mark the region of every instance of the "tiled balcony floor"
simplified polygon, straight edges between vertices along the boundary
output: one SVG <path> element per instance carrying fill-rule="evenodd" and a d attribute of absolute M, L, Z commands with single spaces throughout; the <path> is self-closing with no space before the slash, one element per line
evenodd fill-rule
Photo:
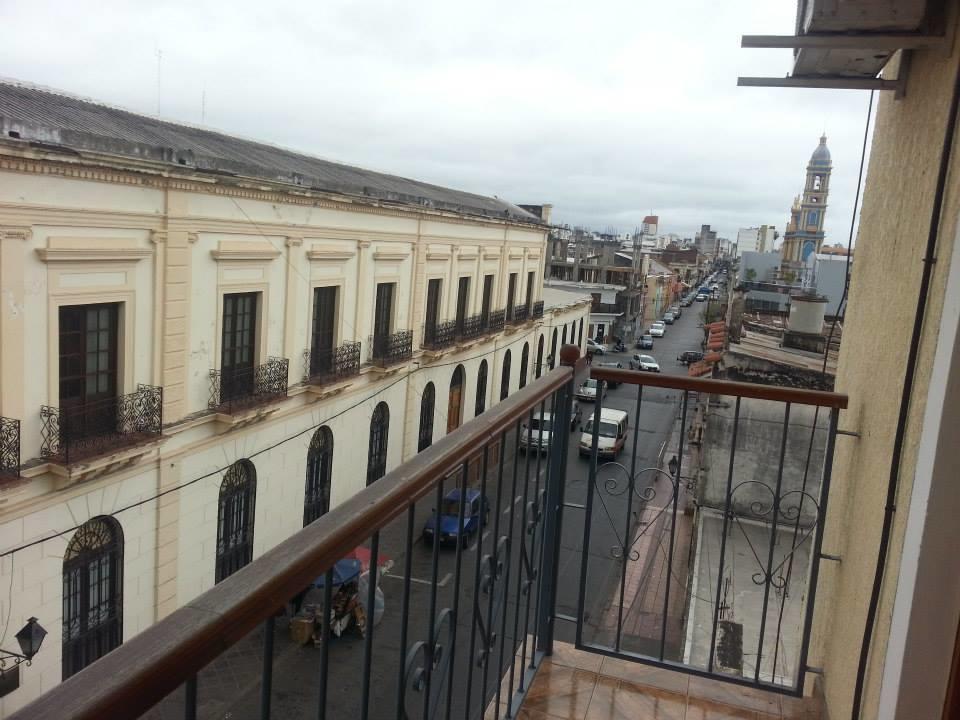
<path fill-rule="evenodd" d="M 730 684 L 576 650 L 570 644 L 556 643 L 553 656 L 544 661 L 517 716 L 523 720 L 820 720 L 817 702 L 812 698 L 799 699 Z"/>

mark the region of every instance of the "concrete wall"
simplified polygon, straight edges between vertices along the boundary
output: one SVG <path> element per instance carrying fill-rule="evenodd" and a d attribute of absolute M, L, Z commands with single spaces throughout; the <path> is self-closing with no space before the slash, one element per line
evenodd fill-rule
<path fill-rule="evenodd" d="M 822 568 L 810 665 L 823 665 L 823 684 L 831 718 L 849 718 L 868 603 L 875 570 L 904 374 L 904 358 L 908 352 L 946 118 L 960 54 L 955 49 L 949 58 L 934 51 L 914 51 L 909 74 L 910 91 L 899 101 L 890 93 L 880 93 L 837 377 L 837 390 L 849 394 L 851 406 L 841 416 L 840 427 L 859 432 L 859 438 L 841 437 L 838 442 L 823 551 L 843 557 L 842 563 L 828 563 Z M 889 556 L 867 671 L 862 718 L 876 718 L 882 671 L 922 424 L 927 395 L 944 391 L 929 384 L 946 277 L 955 247 L 960 186 L 955 149 L 946 191 L 940 235 L 909 412 Z M 886 75 L 897 76 L 896 61 Z M 956 628 L 943 627 L 941 631 L 953 635 Z"/>
<path fill-rule="evenodd" d="M 815 275 L 817 292 L 829 299 L 824 314 L 828 317 L 836 317 L 845 284 L 847 261 L 846 257 L 822 256 L 817 256 Z M 849 264 L 853 267 L 853 258 Z"/>
<path fill-rule="evenodd" d="M 736 278 L 736 283 L 751 281 L 760 282 L 771 281 L 773 277 L 773 272 L 779 267 L 781 259 L 779 253 L 767 252 L 743 252 L 741 256 Z M 748 272 L 752 268 L 755 272 L 755 278 L 748 277 Z"/>
<path fill-rule="evenodd" d="M 487 409 L 499 401 L 504 356 L 511 352 L 510 392 L 519 388 L 523 346 L 529 346 L 527 382 L 535 378 L 537 343 L 542 336 L 548 354 L 553 328 L 574 328 L 589 315 L 589 298 L 576 297 L 547 309 L 543 318 L 437 354 L 420 351 L 427 279 L 442 278 L 441 321 L 455 317 L 457 278 L 472 278 L 468 314 L 480 313 L 484 274 L 495 275 L 494 309 L 506 307 L 508 274 L 518 273 L 516 304 L 525 302 L 528 271 L 534 274 L 533 300 L 541 299 L 545 230 L 403 208 L 375 208 L 288 195 L 281 189 L 253 189 L 142 176 L 135 171 L 64 166 L 52 161 L 23 162 L 0 151 L 0 414 L 21 420 L 22 482 L 0 484 L 0 552 L 38 541 L 0 561 L 0 615 L 9 629 L 3 648 L 31 615 L 50 632 L 32 667 L 21 667 L 21 687 L 0 699 L 0 715 L 9 714 L 61 680 L 63 553 L 76 527 L 99 514 L 115 514 L 123 532 L 123 638 L 128 639 L 214 584 L 218 496 L 226 467 L 239 459 L 250 458 L 257 475 L 253 555 L 257 557 L 302 527 L 307 450 L 315 428 L 326 424 L 333 433 L 332 503 L 341 503 L 364 486 L 369 426 L 374 406 L 383 400 L 389 407 L 388 471 L 416 453 L 422 389 L 431 381 L 436 387 L 434 441 L 446 432 L 447 398 L 452 374 L 461 363 L 467 379 L 462 406 L 464 423 L 474 416 L 479 364 L 488 362 Z M 122 303 L 119 349 L 120 390 L 132 393 L 140 382 L 164 386 L 164 431 L 162 441 L 63 467 L 42 459 L 40 405 L 58 405 L 58 305 L 107 301 Z M 304 350 L 309 347 L 313 288 L 338 284 L 337 342 L 360 340 L 366 362 L 376 282 L 396 282 L 394 327 L 414 331 L 414 359 L 385 372 L 366 364 L 357 377 L 324 389 L 301 383 Z M 223 294 L 236 291 L 260 292 L 261 311 L 256 344 L 259 362 L 276 355 L 290 359 L 289 398 L 240 420 L 208 411 L 209 371 L 219 366 Z"/>

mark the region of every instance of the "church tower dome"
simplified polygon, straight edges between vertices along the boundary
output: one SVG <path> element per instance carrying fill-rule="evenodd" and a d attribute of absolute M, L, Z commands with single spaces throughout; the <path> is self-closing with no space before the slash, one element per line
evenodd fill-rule
<path fill-rule="evenodd" d="M 810 159 L 809 167 L 829 168 L 831 165 L 831 156 L 826 144 L 827 139 L 826 134 L 822 135 L 818 146 L 814 151 Z"/>

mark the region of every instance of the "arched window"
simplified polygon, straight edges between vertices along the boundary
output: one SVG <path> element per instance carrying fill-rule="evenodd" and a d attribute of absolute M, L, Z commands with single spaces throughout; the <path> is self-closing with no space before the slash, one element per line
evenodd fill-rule
<path fill-rule="evenodd" d="M 519 388 L 523 388 L 526 384 L 527 380 L 529 359 L 529 343 L 524 343 L 521 359 L 519 383 Z"/>
<path fill-rule="evenodd" d="M 478 371 L 477 384 L 475 406 L 475 416 L 478 416 L 484 412 L 487 390 L 487 386 L 488 364 L 486 360 L 482 360 Z"/>
<path fill-rule="evenodd" d="M 550 353 L 549 364 L 550 370 L 554 369 L 556 360 L 557 350 L 558 333 L 556 328 L 554 328 L 552 335 L 551 349 Z"/>
<path fill-rule="evenodd" d="M 380 402 L 376 407 L 371 419 L 369 439 L 367 477 L 367 485 L 369 486 L 384 476 L 386 471 L 389 424 L 389 409 L 386 403 Z"/>
<path fill-rule="evenodd" d="M 421 397 L 420 419 L 418 439 L 418 453 L 432 445 L 435 409 L 435 385 L 430 381 L 425 387 Z"/>
<path fill-rule="evenodd" d="M 63 588 L 62 679 L 65 680 L 122 643 L 122 598 L 123 540 L 122 529 L 117 521 L 107 516 L 98 516 L 84 523 L 71 538 L 64 555 L 63 570 Z"/>
<path fill-rule="evenodd" d="M 215 581 L 220 582 L 252 561 L 254 530 L 254 515 L 256 492 L 256 473 L 253 463 L 244 459 L 234 463 L 227 471 L 220 487 L 217 536 L 216 567 Z"/>
<path fill-rule="evenodd" d="M 332 432 L 327 426 L 323 426 L 314 433 L 308 451 L 303 523 L 304 527 L 328 512 L 330 507 L 333 448 L 334 441 Z"/>
<path fill-rule="evenodd" d="M 582 347 L 583 339 L 583 329 L 584 321 L 582 317 L 579 321 L 577 337 L 577 345 Z"/>
<path fill-rule="evenodd" d="M 465 379 L 465 371 L 463 365 L 458 365 L 451 378 L 448 401 L 447 418 L 447 433 L 451 432 L 460 426 L 462 419 L 462 409 L 463 391 Z"/>
<path fill-rule="evenodd" d="M 511 367 L 511 351 L 507 350 L 504 355 L 503 361 L 502 372 L 500 396 L 501 401 L 507 398 L 509 394 L 510 377 Z"/>
<path fill-rule="evenodd" d="M 567 344 L 567 334 L 568 330 L 566 325 L 562 325 L 562 331 L 560 347 Z"/>
<path fill-rule="evenodd" d="M 540 335 L 538 342 L 537 357 L 536 359 L 535 376 L 537 378 L 541 377 L 543 361 L 544 341 L 544 336 Z"/>

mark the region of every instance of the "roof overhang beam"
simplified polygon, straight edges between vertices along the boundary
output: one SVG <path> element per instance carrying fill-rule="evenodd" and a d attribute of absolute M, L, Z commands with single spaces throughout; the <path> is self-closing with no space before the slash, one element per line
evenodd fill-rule
<path fill-rule="evenodd" d="M 886 51 L 894 51 L 902 49 L 938 49 L 946 46 L 946 38 L 940 35 L 863 33 L 821 34 L 812 33 L 800 35 L 743 35 L 741 44 L 741 48 L 766 49 L 788 48 L 855 49 Z"/>

